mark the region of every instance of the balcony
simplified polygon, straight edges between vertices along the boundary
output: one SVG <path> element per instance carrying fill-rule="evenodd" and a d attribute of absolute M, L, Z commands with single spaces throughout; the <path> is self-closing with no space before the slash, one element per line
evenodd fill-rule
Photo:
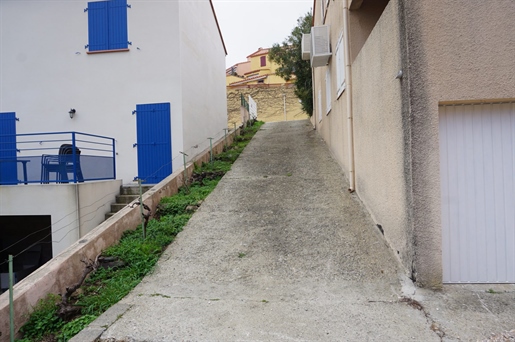
<path fill-rule="evenodd" d="M 34 133 L 10 135 L 1 135 L 0 140 L 0 185 L 65 183 L 79 183 L 91 181 L 110 180 L 116 179 L 115 148 L 115 142 L 113 138 L 78 132 L 50 132 L 48 133 Z"/>

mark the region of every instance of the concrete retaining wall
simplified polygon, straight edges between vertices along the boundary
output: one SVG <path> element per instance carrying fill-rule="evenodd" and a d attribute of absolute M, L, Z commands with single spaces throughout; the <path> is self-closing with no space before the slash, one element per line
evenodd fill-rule
<path fill-rule="evenodd" d="M 118 242 L 124 231 L 136 228 L 141 223 L 140 210 L 138 206 L 131 208 L 127 206 L 109 219 L 102 223 L 68 248 L 20 282 L 14 286 L 14 321 L 16 335 L 20 328 L 27 320 L 29 314 L 38 301 L 50 293 L 59 294 L 64 292 L 66 288 L 78 282 L 83 272 L 84 266 L 81 260 L 86 259 L 93 259 L 108 247 Z M 177 193 L 184 180 L 184 170 L 178 170 L 156 185 L 143 195 L 143 200 L 154 212 L 158 203 L 163 198 Z M 9 341 L 9 296 L 7 291 L 0 296 L 0 342 Z M 209 162 L 210 158 L 209 148 L 197 155 L 187 166 L 188 177 L 193 173 L 195 163 Z M 214 155 L 223 151 L 225 139 L 223 138 L 213 144 Z M 240 134 L 239 128 L 227 136 L 227 143 L 231 144 L 235 136 Z"/>

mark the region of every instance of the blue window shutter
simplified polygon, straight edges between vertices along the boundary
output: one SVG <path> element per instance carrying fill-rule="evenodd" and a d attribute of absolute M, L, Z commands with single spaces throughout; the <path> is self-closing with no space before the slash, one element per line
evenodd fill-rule
<path fill-rule="evenodd" d="M 0 113 L 0 160 L 4 160 L 0 164 L 0 184 L 17 184 L 17 162 L 7 162 L 10 160 L 16 160 L 17 157 L 16 152 L 16 119 L 14 111 L 7 113 Z"/>
<path fill-rule="evenodd" d="M 88 18 L 89 40 L 89 51 L 93 51 L 108 50 L 109 48 L 108 34 L 109 30 L 108 13 L 108 6 L 107 1 L 101 1 L 97 2 L 88 2 Z"/>
<path fill-rule="evenodd" d="M 124 49 L 128 48 L 127 16 L 127 0 L 112 0 L 108 2 L 108 9 L 109 33 L 108 37 L 109 41 L 109 49 Z"/>

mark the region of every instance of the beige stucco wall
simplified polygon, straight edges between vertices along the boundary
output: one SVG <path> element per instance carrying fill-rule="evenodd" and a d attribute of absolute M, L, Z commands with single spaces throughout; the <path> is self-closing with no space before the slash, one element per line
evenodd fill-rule
<path fill-rule="evenodd" d="M 356 191 L 377 224 L 382 226 L 385 237 L 402 261 L 409 275 L 411 274 L 414 249 L 409 221 L 410 206 L 408 192 L 409 169 L 405 171 L 405 141 L 409 140 L 407 134 L 409 122 L 403 119 L 401 81 L 395 77 L 401 68 L 401 49 L 399 23 L 398 0 L 391 0 L 352 65 L 355 159 Z"/>
<path fill-rule="evenodd" d="M 332 154 L 347 175 L 349 168 L 346 109 L 347 101 L 345 91 L 337 99 L 337 78 L 336 61 L 334 55 L 329 61 L 329 66 L 331 69 L 331 111 L 327 114 L 326 97 L 326 84 L 325 80 L 327 67 L 319 67 L 312 69 L 314 77 L 313 83 L 316 90 L 313 97 L 314 103 L 314 112 L 312 121 L 322 138 L 327 144 Z M 325 24 L 331 26 L 331 31 L 330 42 L 333 55 L 342 31 L 343 23 L 343 4 L 340 0 L 336 2 L 330 2 L 326 12 Z M 315 15 L 315 26 L 322 25 L 320 15 Z M 318 100 L 318 92 L 321 88 L 321 106 L 319 107 Z M 320 107 L 322 108 L 321 121 L 318 112 Z"/>
<path fill-rule="evenodd" d="M 511 0 L 494 0 L 487 2 L 477 0 L 431 1 L 395 0 L 374 2 L 377 8 L 365 8 L 372 0 L 364 0 L 361 9 L 350 13 L 352 78 L 356 180 L 356 191 L 376 222 L 382 225 L 387 241 L 398 254 L 408 273 L 422 287 L 440 287 L 442 282 L 441 213 L 438 129 L 439 131 L 438 103 L 515 99 L 515 2 Z M 311 120 L 344 170 L 348 175 L 346 135 L 346 92 L 338 100 L 333 95 L 332 110 L 326 116 L 325 103 L 325 67 L 314 68 L 314 86 L 315 114 Z M 325 24 L 331 25 L 331 45 L 334 52 L 341 29 L 342 2 L 330 2 Z M 321 121 L 317 111 L 319 90 L 321 94 Z M 404 74 L 400 80 L 394 78 L 401 68 Z M 320 16 L 315 15 L 315 25 L 322 25 Z M 332 87 L 334 93 L 336 76 L 334 68 Z M 380 8 L 386 6 L 375 25 Z"/>
<path fill-rule="evenodd" d="M 374 28 L 384 9 L 390 0 L 364 0 L 361 4 L 358 10 L 351 10 L 349 13 L 349 19 L 351 28 L 350 35 L 350 49 L 351 61 L 354 61 Z"/>
<path fill-rule="evenodd" d="M 515 99 L 515 19 L 515 2 L 511 0 L 492 0 L 487 2 L 478 0 L 435 0 L 431 1 L 405 1 L 406 40 L 409 45 L 408 67 L 403 82 L 409 89 L 410 98 L 411 142 L 413 194 L 413 223 L 417 249 L 415 260 L 418 275 L 417 280 L 423 285 L 430 286 L 441 282 L 441 224 L 440 177 L 439 173 L 438 104 L 443 101 L 464 101 L 484 99 Z"/>

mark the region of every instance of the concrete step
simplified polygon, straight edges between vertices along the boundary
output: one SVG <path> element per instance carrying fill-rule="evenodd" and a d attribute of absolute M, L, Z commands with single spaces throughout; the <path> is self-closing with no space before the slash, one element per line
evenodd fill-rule
<path fill-rule="evenodd" d="M 139 189 L 138 185 L 131 185 L 129 186 L 125 186 L 121 187 L 120 195 L 139 195 Z M 151 186 L 142 186 L 142 193 L 144 193 L 153 187 Z"/>
<path fill-rule="evenodd" d="M 104 215 L 106 220 L 122 209 L 130 203 L 139 197 L 139 189 L 138 185 L 131 185 L 129 186 L 122 186 L 120 189 L 120 195 L 116 195 L 116 202 L 111 204 L 111 212 Z M 142 193 L 144 193 L 153 187 L 151 186 L 142 186 Z"/>
<path fill-rule="evenodd" d="M 140 195 L 117 195 L 116 198 L 116 203 L 122 204 L 126 204 L 130 203 L 134 200 L 140 197 L 138 196 Z"/>
<path fill-rule="evenodd" d="M 121 203 L 112 203 L 111 206 L 111 213 L 115 213 L 119 211 L 125 207 L 127 206 L 127 204 Z"/>

